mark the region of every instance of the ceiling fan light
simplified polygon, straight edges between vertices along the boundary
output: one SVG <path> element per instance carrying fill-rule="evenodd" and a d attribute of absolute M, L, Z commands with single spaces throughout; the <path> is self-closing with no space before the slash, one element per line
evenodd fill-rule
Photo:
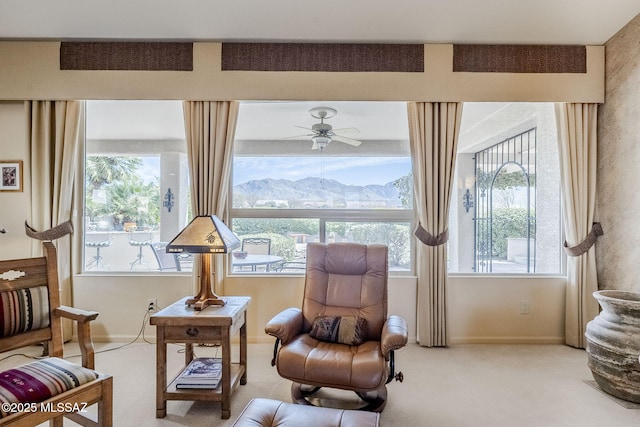
<path fill-rule="evenodd" d="M 311 138 L 314 143 L 318 148 L 322 149 L 326 147 L 331 141 L 331 138 L 327 136 L 321 135 L 316 135 Z"/>

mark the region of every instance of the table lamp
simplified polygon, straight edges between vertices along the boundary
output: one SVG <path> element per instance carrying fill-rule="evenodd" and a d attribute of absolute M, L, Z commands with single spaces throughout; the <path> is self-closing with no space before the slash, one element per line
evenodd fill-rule
<path fill-rule="evenodd" d="M 210 278 L 212 253 L 227 253 L 241 245 L 239 239 L 216 215 L 202 215 L 194 218 L 166 247 L 167 253 L 202 253 L 199 286 L 199 293 L 192 298 L 187 299 L 186 304 L 193 305 L 195 310 L 201 310 L 210 305 L 225 305 L 224 301 L 212 291 Z"/>

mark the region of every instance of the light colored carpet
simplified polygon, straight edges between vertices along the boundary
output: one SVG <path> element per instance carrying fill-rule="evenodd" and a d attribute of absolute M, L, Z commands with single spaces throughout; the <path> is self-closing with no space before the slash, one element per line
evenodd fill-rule
<path fill-rule="evenodd" d="M 388 403 L 381 417 L 381 425 L 393 427 L 433 426 L 438 427 L 492 426 L 545 427 L 628 427 L 640 427 L 640 410 L 626 408 L 586 382 L 592 380 L 584 351 L 558 345 L 457 345 L 447 348 L 425 348 L 414 344 L 396 352 L 396 365 L 404 374 L 404 383 L 393 382 L 388 385 Z M 269 344 L 249 344 L 248 384 L 238 388 L 232 397 L 232 412 L 230 420 L 220 420 L 220 403 L 173 401 L 167 402 L 167 417 L 155 419 L 155 345 L 143 342 L 138 342 L 113 351 L 99 353 L 96 357 L 97 369 L 114 375 L 114 422 L 117 427 L 174 426 L 230 426 L 246 404 L 255 396 L 290 401 L 290 383 L 277 375 L 276 369 L 270 366 L 273 346 Z M 181 345 L 169 345 L 168 372 L 178 372 L 184 360 Z M 330 404 L 339 401 L 334 399 L 353 399 L 354 394 L 342 392 L 324 394 Z M 24 357 L 14 357 L 0 362 L 1 369 L 26 362 Z M 196 347 L 196 356 L 215 355 L 216 348 Z M 117 347 L 117 344 L 96 344 L 98 350 Z M 78 354 L 71 343 L 66 354 Z M 36 347 L 29 353 L 35 355 L 41 350 Z"/>

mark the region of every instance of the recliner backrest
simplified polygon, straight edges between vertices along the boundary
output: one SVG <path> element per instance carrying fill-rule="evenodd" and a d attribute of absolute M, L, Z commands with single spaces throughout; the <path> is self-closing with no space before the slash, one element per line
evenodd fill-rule
<path fill-rule="evenodd" d="M 388 250 L 385 245 L 366 245 L 354 243 L 309 243 L 307 247 L 307 264 L 304 295 L 302 310 L 304 321 L 303 330 L 308 332 L 316 316 L 320 315 L 337 316 L 356 316 L 365 318 L 367 322 L 367 340 L 379 340 L 387 313 Z"/>

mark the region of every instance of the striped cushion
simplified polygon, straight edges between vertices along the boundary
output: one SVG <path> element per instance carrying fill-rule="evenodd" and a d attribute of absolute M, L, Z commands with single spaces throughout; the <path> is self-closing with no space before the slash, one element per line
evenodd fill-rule
<path fill-rule="evenodd" d="M 31 288 L 8 291 L 0 293 L 0 337 L 6 337 L 32 330 L 49 327 L 49 321 L 48 290 L 46 286 L 38 286 Z"/>
<path fill-rule="evenodd" d="M 59 358 L 49 357 L 12 369 L 0 373 L 0 403 L 37 403 L 96 379 L 99 375 L 94 371 Z M 8 413 L 0 412 L 0 418 L 9 415 Z"/>

